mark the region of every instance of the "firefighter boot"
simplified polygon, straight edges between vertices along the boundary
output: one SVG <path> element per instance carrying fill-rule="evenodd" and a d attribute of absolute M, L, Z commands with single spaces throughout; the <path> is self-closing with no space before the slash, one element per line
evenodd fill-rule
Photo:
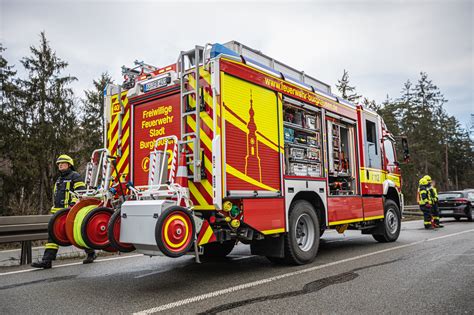
<path fill-rule="evenodd" d="M 436 229 L 437 228 L 443 228 L 444 226 L 445 225 L 441 225 L 440 222 L 439 218 L 435 218 L 434 221 Z"/>
<path fill-rule="evenodd" d="M 38 261 L 31 264 L 32 267 L 37 268 L 49 269 L 52 268 L 52 263 L 51 261 L 43 260 L 42 261 Z"/>
<path fill-rule="evenodd" d="M 57 250 L 55 249 L 49 249 L 49 248 L 45 250 L 42 260 L 37 262 L 32 263 L 31 266 L 35 268 L 39 268 L 48 269 L 52 268 L 52 260 L 55 260 L 56 258 Z"/>
<path fill-rule="evenodd" d="M 97 256 L 94 250 L 86 250 L 87 255 L 86 259 L 83 260 L 83 264 L 88 264 L 93 263 L 93 262 L 97 257 Z"/>

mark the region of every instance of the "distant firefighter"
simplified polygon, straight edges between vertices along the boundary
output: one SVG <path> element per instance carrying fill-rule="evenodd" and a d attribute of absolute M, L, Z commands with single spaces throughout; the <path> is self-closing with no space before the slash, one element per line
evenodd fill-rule
<path fill-rule="evenodd" d="M 418 201 L 420 208 L 420 209 L 423 213 L 424 219 L 424 225 L 425 229 L 433 229 L 432 222 L 432 216 L 431 212 L 432 206 L 432 201 L 430 197 L 429 187 L 428 184 L 428 180 L 424 177 L 419 180 L 418 196 L 419 196 Z"/>
<path fill-rule="evenodd" d="M 440 224 L 439 210 L 438 203 L 438 195 L 436 187 L 436 183 L 429 175 L 425 175 L 424 177 L 428 182 L 428 191 L 430 195 L 430 199 L 432 200 L 432 208 L 431 210 L 432 214 L 432 218 L 434 227 L 439 228 L 445 227 L 444 226 Z"/>

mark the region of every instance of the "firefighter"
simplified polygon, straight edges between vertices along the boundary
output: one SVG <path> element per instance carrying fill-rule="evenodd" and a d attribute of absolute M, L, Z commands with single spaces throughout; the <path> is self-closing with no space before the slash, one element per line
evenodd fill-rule
<path fill-rule="evenodd" d="M 428 182 L 429 191 L 431 200 L 432 200 L 432 216 L 434 227 L 439 228 L 443 228 L 444 226 L 440 224 L 439 210 L 438 203 L 438 195 L 436 187 L 436 183 L 429 175 L 425 175 L 425 178 Z"/>
<path fill-rule="evenodd" d="M 419 201 L 418 201 L 420 208 L 420 209 L 423 213 L 424 219 L 424 225 L 425 229 L 433 229 L 433 227 L 431 221 L 431 217 L 432 199 L 431 201 L 429 190 L 428 183 L 427 179 L 424 177 L 419 180 L 419 188 L 418 192 L 419 196 Z"/>
<path fill-rule="evenodd" d="M 67 155 L 60 155 L 56 162 L 60 175 L 56 181 L 53 191 L 53 206 L 50 211 L 53 215 L 57 211 L 64 208 L 68 208 L 72 206 L 77 202 L 77 198 L 71 193 L 77 190 L 86 189 L 85 184 L 82 180 L 80 174 L 75 171 L 73 159 Z M 55 244 L 51 239 L 49 239 L 45 246 L 44 254 L 41 261 L 32 263 L 32 267 L 48 269 L 52 267 L 52 261 L 55 260 L 60 245 Z M 82 262 L 85 264 L 92 263 L 95 259 L 97 257 L 95 251 L 91 249 L 86 249 L 85 251 L 87 255 L 86 259 Z"/>

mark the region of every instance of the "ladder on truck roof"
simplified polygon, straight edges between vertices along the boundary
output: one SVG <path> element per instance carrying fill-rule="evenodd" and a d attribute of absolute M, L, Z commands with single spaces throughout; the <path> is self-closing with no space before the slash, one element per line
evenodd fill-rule
<path fill-rule="evenodd" d="M 181 117 L 181 145 L 192 144 L 193 148 L 193 154 L 187 154 L 187 164 L 193 166 L 193 175 L 189 176 L 194 182 L 200 182 L 203 176 L 202 157 L 200 142 L 200 116 L 202 100 L 201 86 L 199 81 L 200 75 L 199 66 L 204 63 L 205 48 L 202 46 L 195 46 L 195 48 L 188 51 L 181 51 L 178 62 L 178 74 L 180 81 L 180 91 L 181 97 L 180 101 Z M 195 118 L 195 122 L 194 131 L 186 132 L 186 122 L 189 116 Z M 190 108 L 188 99 L 194 95 L 195 99 L 196 108 Z M 191 87 L 188 83 L 189 82 L 188 75 L 194 75 L 195 81 L 195 86 Z"/>
<path fill-rule="evenodd" d="M 250 59 L 259 63 L 275 71 L 283 74 L 287 78 L 299 81 L 316 89 L 331 94 L 331 89 L 330 85 L 319 80 L 307 74 L 303 71 L 300 71 L 277 60 L 269 56 L 264 54 L 260 51 L 252 48 L 241 43 L 236 41 L 231 41 L 223 44 L 223 46 L 246 58 L 250 58 Z"/>

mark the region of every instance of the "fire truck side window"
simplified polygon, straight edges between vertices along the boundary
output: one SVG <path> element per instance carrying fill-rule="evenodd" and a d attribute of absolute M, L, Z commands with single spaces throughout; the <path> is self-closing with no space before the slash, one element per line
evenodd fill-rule
<path fill-rule="evenodd" d="M 377 135 L 376 123 L 368 120 L 366 120 L 366 154 L 366 163 L 367 167 L 379 169 L 381 168 L 381 163 L 380 150 L 378 142 Z"/>
<path fill-rule="evenodd" d="M 387 159 L 388 163 L 388 165 L 391 165 L 395 164 L 395 155 L 392 141 L 388 139 L 385 139 L 384 141 L 384 145 L 385 155 Z"/>

